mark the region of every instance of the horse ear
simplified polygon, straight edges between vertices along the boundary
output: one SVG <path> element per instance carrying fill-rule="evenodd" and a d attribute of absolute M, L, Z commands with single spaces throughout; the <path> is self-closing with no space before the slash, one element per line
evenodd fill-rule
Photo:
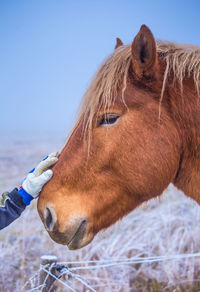
<path fill-rule="evenodd" d="M 120 38 L 116 38 L 116 42 L 115 49 L 116 49 L 121 46 L 123 45 L 123 43 Z"/>
<path fill-rule="evenodd" d="M 132 67 L 138 78 L 147 77 L 155 77 L 158 68 L 156 68 L 158 63 L 157 60 L 156 42 L 152 33 L 149 28 L 145 25 L 142 25 L 139 32 L 136 36 L 133 42 L 131 47 L 132 55 Z"/>

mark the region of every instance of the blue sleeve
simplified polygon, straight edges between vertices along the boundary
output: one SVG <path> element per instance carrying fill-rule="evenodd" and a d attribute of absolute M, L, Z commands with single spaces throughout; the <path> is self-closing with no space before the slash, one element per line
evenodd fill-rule
<path fill-rule="evenodd" d="M 23 202 L 22 197 L 18 194 L 18 190 L 16 189 L 15 189 L 10 193 L 8 194 L 9 198 L 5 201 L 5 205 L 6 206 L 0 207 L 0 229 L 2 229 L 4 228 L 10 224 L 19 217 L 20 217 L 21 213 L 25 210 L 26 206 Z"/>
<path fill-rule="evenodd" d="M 34 198 L 23 189 L 23 187 L 19 187 L 21 188 L 17 191 L 19 193 L 22 198 L 23 203 L 27 206 L 28 205 L 30 205 L 30 203 Z"/>

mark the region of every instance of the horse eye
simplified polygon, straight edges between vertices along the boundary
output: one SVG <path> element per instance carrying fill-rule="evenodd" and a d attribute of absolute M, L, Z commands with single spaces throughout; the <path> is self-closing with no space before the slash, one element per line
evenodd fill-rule
<path fill-rule="evenodd" d="M 109 114 L 105 114 L 102 116 L 100 121 L 98 125 L 99 127 L 103 125 L 112 125 L 116 123 L 120 116 L 116 114 L 110 113 Z"/>

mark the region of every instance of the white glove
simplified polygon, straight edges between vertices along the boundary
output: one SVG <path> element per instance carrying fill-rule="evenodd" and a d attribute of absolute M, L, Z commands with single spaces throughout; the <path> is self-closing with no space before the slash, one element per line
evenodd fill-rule
<path fill-rule="evenodd" d="M 53 174 L 53 171 L 49 169 L 52 166 L 58 161 L 58 152 L 54 152 L 49 155 L 49 156 L 39 163 L 37 167 L 31 171 L 23 182 L 22 184 L 22 188 L 35 199 L 38 196 L 41 191 L 43 186 L 50 180 Z"/>

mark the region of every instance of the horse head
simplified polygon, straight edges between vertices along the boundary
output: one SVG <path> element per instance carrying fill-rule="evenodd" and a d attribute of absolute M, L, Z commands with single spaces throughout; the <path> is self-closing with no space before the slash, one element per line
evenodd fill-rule
<path fill-rule="evenodd" d="M 170 44 L 157 44 L 149 28 L 143 25 L 131 44 L 126 46 L 118 39 L 114 52 L 110 55 L 100 67 L 95 76 L 84 97 L 77 122 L 67 143 L 60 154 L 58 162 L 53 168 L 54 175 L 50 182 L 44 187 L 38 201 L 38 210 L 45 227 L 53 240 L 59 243 L 68 245 L 69 249 L 76 249 L 87 245 L 99 231 L 109 226 L 133 210 L 143 202 L 160 195 L 171 182 L 177 183 L 180 177 L 183 157 L 183 131 L 178 121 L 180 117 L 173 96 L 180 96 L 181 89 L 172 84 L 176 74 L 172 72 L 173 80 L 170 71 Z"/>

